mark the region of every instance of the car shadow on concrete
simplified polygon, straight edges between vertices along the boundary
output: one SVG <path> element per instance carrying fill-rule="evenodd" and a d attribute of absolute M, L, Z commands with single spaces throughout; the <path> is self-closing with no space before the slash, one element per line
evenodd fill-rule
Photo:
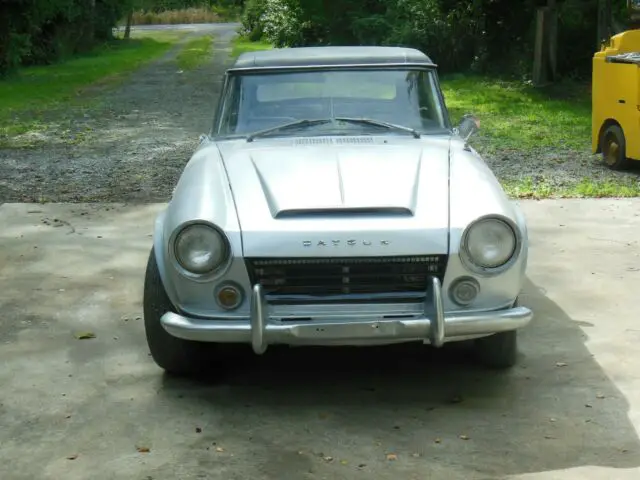
<path fill-rule="evenodd" d="M 455 345 L 439 350 L 418 346 L 316 349 L 271 348 L 264 357 L 252 357 L 250 353 L 222 378 L 193 380 L 164 376 L 159 394 L 163 401 L 189 408 L 206 406 L 202 416 L 214 415 L 221 427 L 240 431 L 240 425 L 249 425 L 254 435 L 261 427 L 273 429 L 284 445 L 294 438 L 301 447 L 319 436 L 332 435 L 340 445 L 357 444 L 362 438 L 377 439 L 388 448 L 412 455 L 417 470 L 424 461 L 463 466 L 484 475 L 512 475 L 592 465 L 617 468 L 640 467 L 640 441 L 628 417 L 629 403 L 585 346 L 584 326 L 570 318 L 528 279 L 521 298 L 522 304 L 534 308 L 537 317 L 521 334 L 519 365 L 507 372 L 491 371 L 476 365 L 468 350 Z"/>

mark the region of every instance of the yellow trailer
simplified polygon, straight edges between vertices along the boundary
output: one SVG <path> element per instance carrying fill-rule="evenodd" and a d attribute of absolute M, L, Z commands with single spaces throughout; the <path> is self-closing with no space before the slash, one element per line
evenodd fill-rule
<path fill-rule="evenodd" d="M 633 160 L 640 160 L 640 28 L 616 34 L 593 58 L 592 87 L 592 153 L 601 153 L 606 164 L 610 169 L 619 170 L 628 167 Z"/>

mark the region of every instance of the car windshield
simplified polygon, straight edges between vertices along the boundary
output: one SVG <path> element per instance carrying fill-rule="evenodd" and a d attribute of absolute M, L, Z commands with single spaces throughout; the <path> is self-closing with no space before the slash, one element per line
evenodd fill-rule
<path fill-rule="evenodd" d="M 395 69 L 319 70 L 267 73 L 253 73 L 231 74 L 224 95 L 216 134 L 222 136 L 247 135 L 302 120 L 331 119 L 337 117 L 365 119 L 406 127 L 422 133 L 437 133 L 447 129 L 447 119 L 434 70 L 411 68 Z M 305 135 L 352 133 L 354 130 L 390 134 L 403 134 L 397 129 L 389 128 L 385 129 L 373 122 L 341 122 L 337 123 L 305 122 L 298 125 L 274 131 L 273 135 L 295 135 L 304 129 Z"/>

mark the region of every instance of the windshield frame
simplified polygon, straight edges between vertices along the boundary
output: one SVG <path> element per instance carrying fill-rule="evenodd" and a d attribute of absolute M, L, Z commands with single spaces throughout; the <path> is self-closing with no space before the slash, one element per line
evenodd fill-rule
<path fill-rule="evenodd" d="M 209 137 L 216 140 L 235 139 L 240 139 L 248 137 L 254 132 L 232 133 L 220 133 L 226 110 L 227 104 L 230 100 L 235 78 L 253 75 L 297 73 L 308 71 L 319 71 L 323 72 L 340 71 L 363 71 L 367 70 L 380 71 L 398 70 L 405 71 L 423 71 L 432 76 L 433 88 L 435 92 L 435 100 L 441 113 L 443 125 L 442 129 L 429 130 L 415 129 L 422 135 L 445 134 L 453 134 L 453 129 L 449 112 L 444 97 L 436 65 L 414 64 L 409 63 L 405 64 L 371 65 L 331 66 L 293 67 L 230 69 L 225 74 L 209 135 Z M 336 133 L 325 133 L 318 136 L 334 136 Z"/>

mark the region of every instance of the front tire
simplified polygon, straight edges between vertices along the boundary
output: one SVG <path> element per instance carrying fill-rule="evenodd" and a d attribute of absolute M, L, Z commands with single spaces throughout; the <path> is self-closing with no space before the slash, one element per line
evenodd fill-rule
<path fill-rule="evenodd" d="M 170 374 L 182 376 L 197 374 L 203 372 L 207 366 L 208 351 L 210 346 L 204 343 L 184 340 L 170 335 L 162 326 L 160 320 L 163 314 L 169 311 L 174 312 L 176 311 L 168 297 L 160 276 L 153 247 L 149 256 L 145 277 L 143 305 L 145 331 L 148 346 L 152 357 L 156 364 Z"/>
<path fill-rule="evenodd" d="M 626 140 L 623 131 L 620 126 L 614 124 L 607 127 L 603 132 L 601 136 L 601 148 L 603 159 L 607 167 L 613 170 L 623 170 L 628 168 L 630 163 L 626 156 Z"/>
<path fill-rule="evenodd" d="M 517 363 L 518 351 L 518 330 L 510 330 L 512 331 L 501 332 L 477 339 L 474 342 L 475 352 L 478 359 L 484 366 L 496 369 L 507 369 L 512 367 Z M 515 300 L 514 307 L 519 306 L 519 301 Z"/>

